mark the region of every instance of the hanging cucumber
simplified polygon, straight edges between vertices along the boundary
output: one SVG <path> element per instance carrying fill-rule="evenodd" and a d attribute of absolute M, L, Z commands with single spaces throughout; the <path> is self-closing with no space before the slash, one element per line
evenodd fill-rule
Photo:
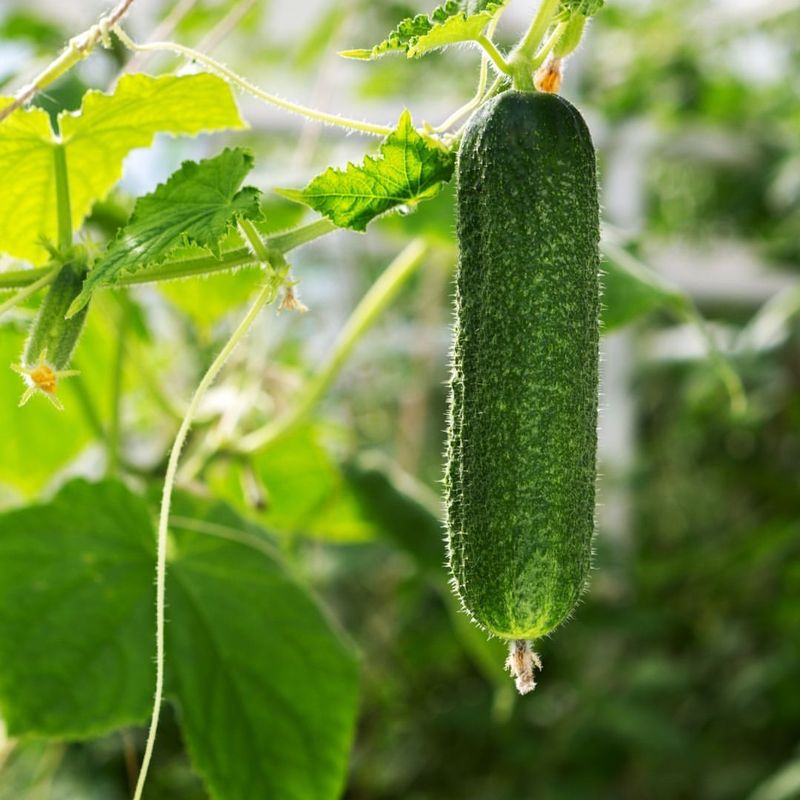
<path fill-rule="evenodd" d="M 540 665 L 529 641 L 548 634 L 570 615 L 585 587 L 590 566 L 594 519 L 598 390 L 599 214 L 594 148 L 587 127 L 575 107 L 557 95 L 509 91 L 483 105 L 466 128 L 458 154 L 457 190 L 459 257 L 446 472 L 448 554 L 453 583 L 467 612 L 488 632 L 512 642 L 508 664 L 522 694 L 534 688 L 533 667 Z"/>
<path fill-rule="evenodd" d="M 67 320 L 65 316 L 71 304 L 80 293 L 87 270 L 82 258 L 62 264 L 40 307 L 27 340 L 21 365 L 11 365 L 23 378 L 27 386 L 19 405 L 25 405 L 35 392 L 42 392 L 59 411 L 62 406 L 56 394 L 58 380 L 79 374 L 74 370 L 66 369 L 83 327 L 88 309 L 88 305 Z"/>

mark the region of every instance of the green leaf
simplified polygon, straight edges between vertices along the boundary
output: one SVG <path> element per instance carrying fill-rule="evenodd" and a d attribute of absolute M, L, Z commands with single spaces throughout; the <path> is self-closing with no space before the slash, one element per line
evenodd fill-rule
<path fill-rule="evenodd" d="M 350 164 L 344 169 L 330 168 L 315 178 L 302 190 L 276 190 L 283 196 L 308 205 L 331 219 L 337 226 L 363 231 L 368 223 L 377 216 L 402 205 L 412 205 L 435 196 L 452 175 L 454 166 L 454 154 L 431 139 L 422 135 L 414 128 L 408 111 L 404 111 L 395 130 L 383 140 L 377 157 L 366 156 L 361 166 Z"/>
<path fill-rule="evenodd" d="M 96 289 L 114 285 L 123 274 L 138 272 L 162 262 L 178 248 L 190 244 L 205 248 L 219 257 L 219 243 L 240 218 L 256 219 L 260 216 L 259 191 L 251 186 L 240 189 L 241 182 L 253 167 L 253 156 L 240 148 L 224 150 L 219 156 L 198 162 L 187 161 L 163 184 L 137 201 L 131 219 L 88 274 L 81 293 L 69 309 L 68 317 L 82 308 Z"/>
<path fill-rule="evenodd" d="M 419 57 L 433 50 L 457 43 L 476 39 L 491 20 L 502 10 L 508 0 L 449 0 L 429 14 L 405 18 L 387 38 L 370 49 L 360 49 L 341 52 L 342 57 L 372 60 L 390 52 L 405 52 L 408 58 Z"/>
<path fill-rule="evenodd" d="M 658 275 L 641 263 L 624 249 L 612 243 L 604 242 L 602 248 L 606 258 L 603 263 L 602 330 L 604 334 L 622 327 L 660 308 L 665 308 L 680 312 L 686 308 L 687 298 L 680 290 L 670 285 Z"/>
<path fill-rule="evenodd" d="M 169 613 L 166 630 L 166 683 L 168 696 L 180 707 L 180 723 L 194 767 L 206 780 L 211 796 L 220 800 L 252 800 L 256 788 L 258 796 L 334 800 L 342 789 L 354 727 L 357 702 L 357 666 L 352 650 L 300 583 L 288 572 L 263 530 L 245 523 L 224 505 L 204 502 L 179 493 L 173 505 L 167 590 Z M 0 709 L 12 735 L 34 734 L 54 738 L 84 738 L 146 720 L 152 707 L 154 626 L 153 617 L 154 532 L 149 507 L 122 484 L 111 480 L 92 485 L 82 480 L 69 483 L 47 505 L 31 506 L 0 515 Z"/>
<path fill-rule="evenodd" d="M 87 91 L 79 113 L 60 113 L 58 120 L 62 140 L 66 153 L 73 230 L 79 227 L 95 201 L 103 199 L 122 175 L 123 160 L 133 148 L 150 146 L 156 133 L 163 132 L 175 135 L 195 135 L 201 132 L 243 127 L 230 86 L 222 79 L 209 74 L 153 77 L 142 74 L 122 76 L 113 94 Z M 19 109 L 0 124 L 0 173 L 7 176 L 0 197 L 0 249 L 15 257 L 42 264 L 50 257 L 40 241 L 42 235 L 53 242 L 58 234 L 53 159 L 57 140 L 50 127 L 47 113 L 40 109 Z M 0 109 L 10 104 L 11 98 L 1 98 Z"/>
<path fill-rule="evenodd" d="M 173 528 L 175 554 L 170 563 L 168 592 L 170 619 L 166 652 L 171 653 L 168 689 L 180 705 L 183 734 L 194 766 L 205 779 L 213 797 L 222 800 L 251 800 L 255 797 L 336 799 L 343 786 L 354 728 L 357 699 L 357 667 L 352 651 L 296 580 L 287 573 L 265 537 L 243 531 L 243 523 L 225 505 L 202 503 L 186 495 L 176 498 Z"/>
<path fill-rule="evenodd" d="M 600 11 L 604 4 L 605 0 L 561 0 L 559 11 L 564 14 L 571 15 L 579 15 L 585 17 L 590 17 L 595 15 Z"/>
<path fill-rule="evenodd" d="M 83 481 L 70 482 L 49 504 L 29 506 L 0 516 L 0 706 L 10 734 L 76 739 L 97 736 L 119 727 L 146 721 L 152 704 L 153 670 L 152 664 L 154 539 L 148 507 L 119 484 L 110 482 L 93 486 Z"/>
<path fill-rule="evenodd" d="M 253 454 L 248 464 L 217 461 L 208 472 L 207 479 L 215 496 L 225 497 L 244 513 L 255 518 L 279 535 L 301 536 L 339 543 L 360 543 L 374 538 L 375 526 L 349 481 L 323 442 L 325 432 L 320 424 L 304 425 Z M 257 491 L 260 503 L 253 502 Z"/>

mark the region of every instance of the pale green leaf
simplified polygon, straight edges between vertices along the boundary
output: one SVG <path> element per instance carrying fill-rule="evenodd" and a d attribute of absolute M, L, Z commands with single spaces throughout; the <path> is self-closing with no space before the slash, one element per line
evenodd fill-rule
<path fill-rule="evenodd" d="M 219 256 L 219 242 L 227 235 L 238 219 L 255 219 L 260 216 L 259 191 L 252 187 L 240 188 L 242 182 L 253 166 L 253 155 L 241 149 L 225 149 L 219 156 L 197 162 L 186 161 L 167 181 L 149 194 L 138 199 L 130 220 L 88 274 L 81 293 L 70 308 L 70 316 L 85 305 L 95 290 L 115 284 L 122 275 L 142 271 L 163 261 L 178 248 L 190 244 L 205 248 Z"/>
<path fill-rule="evenodd" d="M 390 52 L 405 52 L 408 58 L 418 57 L 433 50 L 457 43 L 476 40 L 486 26 L 503 8 L 507 0 L 449 0 L 429 14 L 405 18 L 387 38 L 370 49 L 344 51 L 339 54 L 347 58 L 364 59 L 374 59 Z"/>
<path fill-rule="evenodd" d="M 368 223 L 377 216 L 400 206 L 410 206 L 436 195 L 452 175 L 455 155 L 433 140 L 420 134 L 414 127 L 409 112 L 404 111 L 395 130 L 384 139 L 376 157 L 366 156 L 361 165 L 350 164 L 344 169 L 329 168 L 310 182 L 303 190 L 276 190 L 284 196 L 306 204 L 328 217 L 338 226 L 363 231 Z"/>
<path fill-rule="evenodd" d="M 228 460 L 217 460 L 207 472 L 206 478 L 215 496 L 225 497 L 244 513 L 255 518 L 280 535 L 300 536 L 340 543 L 360 543 L 374 538 L 376 528 L 347 478 L 324 444 L 325 432 L 318 423 L 301 426 L 253 454 L 247 465 Z"/>
<path fill-rule="evenodd" d="M 10 734 L 75 739 L 101 735 L 122 726 L 146 721 L 152 704 L 153 680 L 152 652 L 154 588 L 153 584 L 154 540 L 148 507 L 120 484 L 110 482 L 96 485 L 78 481 L 69 484 L 47 505 L 25 507 L 0 516 L 0 706 Z"/>
<path fill-rule="evenodd" d="M 257 797 L 335 800 L 342 791 L 355 724 L 359 672 L 351 649 L 296 580 L 288 573 L 264 536 L 245 528 L 240 519 L 223 505 L 203 503 L 187 496 L 177 497 L 173 516 L 174 556 L 170 562 L 168 590 L 170 619 L 166 652 L 171 653 L 168 689 L 180 706 L 183 735 L 196 770 L 203 776 L 213 797 L 222 800 L 252 800 Z"/>
<path fill-rule="evenodd" d="M 688 301 L 685 295 L 678 289 L 670 285 L 658 275 L 641 263 L 624 249 L 610 242 L 604 242 L 603 247 L 604 255 L 602 283 L 602 332 L 607 333 L 629 324 L 646 315 L 661 308 L 676 311 L 685 309 Z"/>
<path fill-rule="evenodd" d="M 201 132 L 243 127 L 230 86 L 222 79 L 209 74 L 153 77 L 142 74 L 123 75 L 113 93 L 86 92 L 80 111 L 59 115 L 59 127 L 66 154 L 73 229 L 77 229 L 96 201 L 104 198 L 121 177 L 123 161 L 131 149 L 149 146 L 158 132 L 176 135 L 195 135 Z M 19 109 L 0 124 L 0 172 L 6 177 L 0 197 L 0 251 L 37 263 L 44 263 L 49 256 L 39 240 L 43 236 L 54 242 L 57 235 L 57 221 L 53 153 L 57 138 L 51 130 L 46 112 L 39 109 Z M 2 98 L 0 108 L 10 105 L 10 98 Z"/>

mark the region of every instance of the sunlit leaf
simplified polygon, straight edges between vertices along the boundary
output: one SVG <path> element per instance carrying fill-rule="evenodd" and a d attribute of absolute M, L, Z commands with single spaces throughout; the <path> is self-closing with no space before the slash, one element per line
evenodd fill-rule
<path fill-rule="evenodd" d="M 230 86 L 222 79 L 209 74 L 151 77 L 142 73 L 122 76 L 113 93 L 86 92 L 80 112 L 59 114 L 61 144 L 65 147 L 73 229 L 77 229 L 96 201 L 104 198 L 121 177 L 123 161 L 132 148 L 149 146 L 159 131 L 175 135 L 195 135 L 201 132 L 243 127 Z M 4 175 L 3 191 L 0 195 L 0 249 L 10 255 L 43 264 L 49 256 L 39 240 L 43 236 L 54 242 L 57 234 L 57 217 L 54 175 L 54 151 L 58 140 L 51 129 L 47 113 L 40 109 L 19 109 L 0 124 L 0 173 Z M 10 104 L 11 98 L 1 98 L 0 109 Z"/>
<path fill-rule="evenodd" d="M 504 7 L 506 0 L 449 0 L 429 14 L 405 18 L 387 38 L 372 48 L 351 50 L 340 53 L 344 57 L 358 59 L 374 59 L 391 52 L 405 52 L 408 58 L 418 57 L 433 50 L 457 43 L 476 39 L 487 25 Z"/>
<path fill-rule="evenodd" d="M 344 169 L 329 168 L 310 182 L 303 190 L 277 190 L 285 197 L 306 204 L 328 217 L 338 226 L 363 231 L 368 223 L 377 216 L 402 205 L 412 205 L 436 195 L 453 174 L 454 154 L 433 140 L 420 134 L 412 125 L 410 114 L 406 110 L 401 116 L 397 129 L 387 136 L 380 146 L 378 156 L 366 156 L 361 165 L 350 164 Z"/>

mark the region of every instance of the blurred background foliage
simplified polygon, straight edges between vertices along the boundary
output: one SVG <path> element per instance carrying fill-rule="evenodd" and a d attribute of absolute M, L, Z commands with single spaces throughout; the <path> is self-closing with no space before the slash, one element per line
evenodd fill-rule
<path fill-rule="evenodd" d="M 363 704 L 346 797 L 356 800 L 647 798 L 658 800 L 785 800 L 800 797 L 800 530 L 800 152 L 800 4 L 794 1 L 609 0 L 567 70 L 563 93 L 584 110 L 598 143 L 609 254 L 652 268 L 677 296 L 689 296 L 711 321 L 709 331 L 742 376 L 750 400 L 745 412 L 733 413 L 702 336 L 658 293 L 608 292 L 609 309 L 627 323 L 605 339 L 599 527 L 592 587 L 572 621 L 540 646 L 545 666 L 537 692 L 519 701 L 502 671 L 502 647 L 470 627 L 447 590 L 438 504 L 450 315 L 450 278 L 455 259 L 451 194 L 374 225 L 366 237 L 340 232 L 297 253 L 294 263 L 307 316 L 266 313 L 205 403 L 188 455 L 212 441 L 218 452 L 188 486 L 223 499 L 268 527 L 352 635 L 363 654 Z M 20 413 L 18 377 L 0 369 L 0 506 L 48 495 L 71 474 L 103 474 L 102 434 L 120 407 L 127 475 L 142 488 L 158 486 L 178 414 L 259 280 L 257 270 L 100 297 L 75 357 L 82 378 L 65 385 L 63 415 L 37 400 Z M 127 29 L 138 38 L 174 38 L 213 53 L 271 91 L 332 110 L 389 123 L 407 105 L 417 121 L 439 122 L 472 94 L 479 58 L 475 50 L 459 49 L 415 62 L 390 57 L 366 66 L 337 60 L 336 50 L 372 44 L 420 4 L 369 0 L 286 2 L 282 0 L 138 0 Z M 367 336 L 312 419 L 283 439 L 245 459 L 225 449 L 235 436 L 292 404 L 360 297 L 411 235 L 424 237 L 431 247 L 424 268 Z M 0 783 L 1 799 L 127 798 L 131 758 L 143 735 L 139 730 L 76 746 L 5 742 Z M 252 130 L 235 138 L 255 150 L 259 188 L 302 185 L 325 165 L 357 158 L 374 143 L 241 101 Z M 7 0 L 0 11 L 0 82 L 14 88 L 105 8 L 105 4 Z M 226 137 L 212 136 L 189 143 L 166 140 L 130 159 L 119 192 L 94 210 L 90 230 L 100 244 L 127 218 L 134 194 L 151 189 L 183 160 L 217 152 Z M 206 796 L 187 764 L 174 720 L 166 720 L 148 796 L 192 800 Z M 86 87 L 106 87 L 127 59 L 119 48 L 94 56 L 39 99 L 49 109 L 76 108 Z M 17 360 L 36 300 L 2 321 L 0 364 Z M 509 46 L 530 17 L 533 2 L 513 0 L 498 30 L 497 40 Z M 304 211 L 276 198 L 265 206 L 269 230 L 296 224 Z M 173 58 L 134 59 L 133 68 L 159 72 L 180 66 Z"/>

